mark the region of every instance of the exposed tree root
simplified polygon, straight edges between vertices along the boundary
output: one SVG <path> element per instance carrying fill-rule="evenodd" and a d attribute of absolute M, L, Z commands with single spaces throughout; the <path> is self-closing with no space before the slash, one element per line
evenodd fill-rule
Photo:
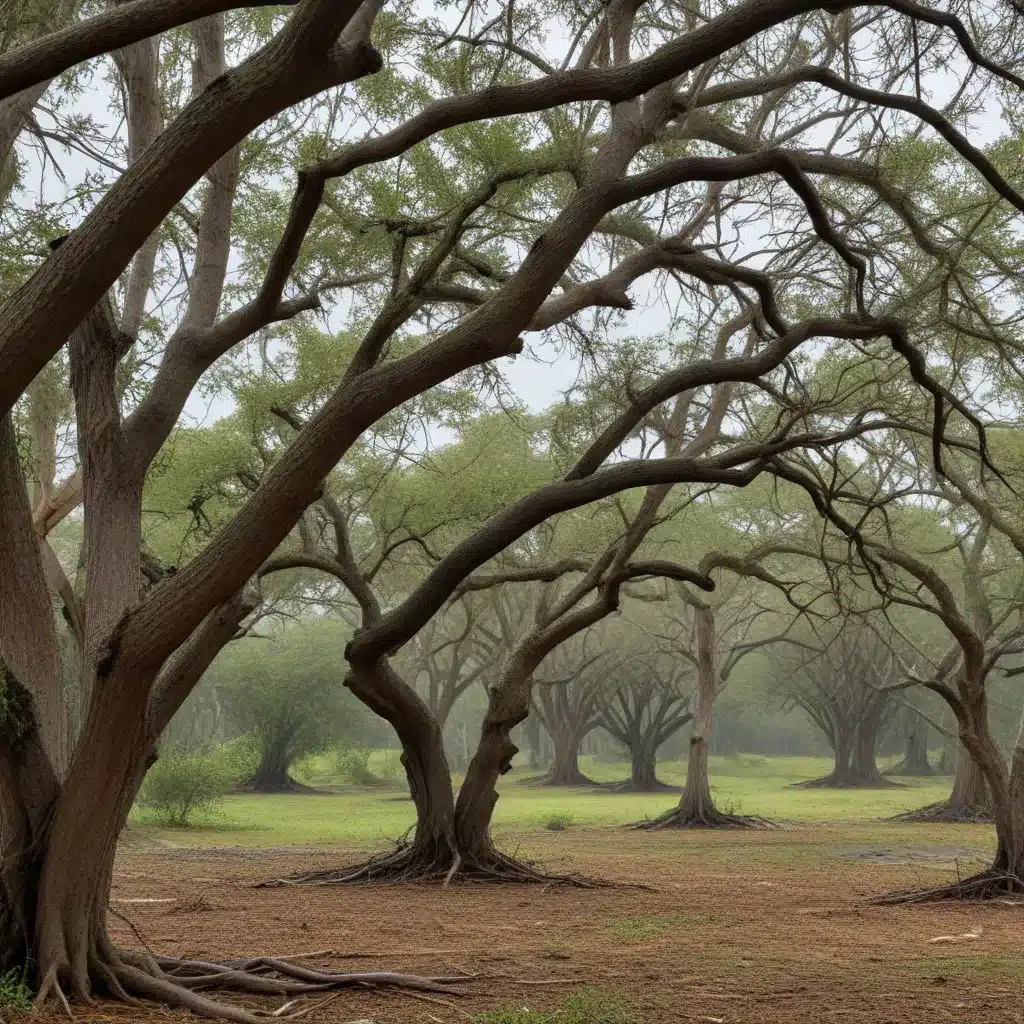
<path fill-rule="evenodd" d="M 453 848 L 447 851 L 426 851 L 400 839 L 395 848 L 360 864 L 345 868 L 306 872 L 258 883 L 255 887 L 313 885 L 440 883 L 448 887 L 454 882 L 566 885 L 584 888 L 613 887 L 619 884 L 574 874 L 558 874 L 545 872 L 530 862 L 520 860 L 505 854 L 492 847 L 478 854 L 461 853 Z"/>
<path fill-rule="evenodd" d="M 602 788 L 604 784 L 590 778 L 578 770 L 571 777 L 557 776 L 550 772 L 545 772 L 541 774 L 524 778 L 522 784 L 532 786 L 579 788 Z"/>
<path fill-rule="evenodd" d="M 901 813 L 885 820 L 905 822 L 929 822 L 968 823 L 987 824 L 993 821 L 990 809 L 983 805 L 973 805 L 965 807 L 954 807 L 947 801 L 940 801 L 918 809 Z"/>
<path fill-rule="evenodd" d="M 141 1007 L 144 1000 L 188 1011 L 207 1018 L 245 1024 L 261 1024 L 271 1018 L 286 1020 L 305 1016 L 320 1005 L 309 998 L 337 990 L 392 988 L 454 996 L 461 994 L 454 986 L 473 980 L 473 976 L 429 977 L 385 971 L 344 973 L 311 967 L 285 958 L 258 957 L 221 961 L 188 960 L 159 956 L 149 952 L 117 951 L 103 938 L 88 955 L 88 978 L 75 981 L 75 998 L 90 1002 L 92 990 L 102 990 L 117 1000 Z M 36 1003 L 37 1007 L 56 1000 L 70 1016 L 70 1006 L 58 979 L 69 970 L 66 966 L 63 971 L 52 965 L 44 977 Z M 271 1009 L 252 1008 L 215 1000 L 202 993 L 213 990 L 286 1000 L 283 1004 Z"/>
<path fill-rule="evenodd" d="M 653 831 L 673 829 L 756 829 L 777 828 L 778 824 L 772 820 L 758 816 L 738 815 L 721 811 L 712 804 L 697 811 L 686 811 L 677 807 L 656 818 L 637 823 L 629 827 L 640 830 Z"/>
<path fill-rule="evenodd" d="M 834 773 L 820 778 L 803 781 L 791 784 L 791 788 L 905 788 L 904 784 L 896 782 L 886 778 L 880 774 L 870 778 L 864 778 L 845 776 L 839 776 Z"/>
<path fill-rule="evenodd" d="M 605 788 L 613 792 L 641 792 L 645 793 L 662 792 L 680 792 L 680 787 L 665 783 L 657 779 L 651 782 L 639 783 L 631 779 L 605 784 Z"/>
<path fill-rule="evenodd" d="M 875 898 L 872 903 L 880 905 L 891 905 L 959 900 L 987 900 L 1011 896 L 1024 897 L 1024 879 L 1015 874 L 996 869 L 990 869 L 971 877 L 946 885 L 928 889 L 899 891 Z"/>
<path fill-rule="evenodd" d="M 253 778 L 246 781 L 239 788 L 240 792 L 305 794 L 313 795 L 324 794 L 325 790 L 312 787 L 301 782 L 288 775 L 286 781 L 270 783 Z"/>

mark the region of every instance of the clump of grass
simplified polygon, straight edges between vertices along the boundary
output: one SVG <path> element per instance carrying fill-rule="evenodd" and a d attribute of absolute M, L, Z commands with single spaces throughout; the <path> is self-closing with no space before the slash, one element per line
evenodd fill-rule
<path fill-rule="evenodd" d="M 669 930 L 671 923 L 668 918 L 653 916 L 632 916 L 618 919 L 612 923 L 612 929 L 617 937 L 627 939 L 646 939 L 656 937 L 664 934 Z"/>
<path fill-rule="evenodd" d="M 614 994 L 598 988 L 585 988 L 569 996 L 562 1007 L 551 1012 L 532 1010 L 527 1007 L 506 1007 L 476 1015 L 473 1019 L 479 1024 L 642 1024 L 620 998 Z"/>
<path fill-rule="evenodd" d="M 27 966 L 20 969 L 12 968 L 0 976 L 0 1008 L 10 1010 L 25 1012 L 31 1011 L 33 1007 L 33 992 L 27 980 Z"/>
<path fill-rule="evenodd" d="M 574 823 L 576 817 L 573 813 L 565 811 L 558 811 L 551 815 L 546 821 L 544 827 L 550 831 L 564 831 Z"/>

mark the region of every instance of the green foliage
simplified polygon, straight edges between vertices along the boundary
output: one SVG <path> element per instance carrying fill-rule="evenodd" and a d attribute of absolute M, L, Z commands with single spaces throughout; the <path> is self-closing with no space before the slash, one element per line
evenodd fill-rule
<path fill-rule="evenodd" d="M 221 750 L 204 753 L 191 753 L 181 750 L 170 749 L 162 751 L 154 765 L 149 769 L 140 791 L 138 802 L 141 807 L 151 810 L 160 823 L 167 826 L 184 828 L 191 824 L 195 814 L 212 809 L 231 789 L 237 764 L 231 754 Z"/>
<path fill-rule="evenodd" d="M 319 621 L 285 628 L 271 638 L 242 639 L 225 650 L 207 673 L 207 685 L 216 686 L 223 695 L 235 729 L 249 737 L 248 756 L 267 763 L 269 759 L 285 770 L 300 758 L 332 747 L 342 737 L 378 736 L 383 727 L 343 686 L 347 666 L 344 659 L 344 647 L 349 635 L 347 627 L 335 621 Z"/>
<path fill-rule="evenodd" d="M 20 968 L 12 968 L 5 973 L 0 974 L 0 1009 L 26 1013 L 32 1011 L 34 994 L 28 982 L 28 969 L 27 965 Z"/>
<path fill-rule="evenodd" d="M 31 699 L 7 668 L 0 661 L 0 729 L 12 741 L 18 741 L 32 725 Z"/>
<path fill-rule="evenodd" d="M 567 997 L 563 1007 L 552 1012 L 535 1011 L 525 1007 L 508 1007 L 475 1015 L 476 1024 L 640 1024 L 639 1020 L 620 998 L 614 994 L 598 988 L 585 988 Z"/>
<path fill-rule="evenodd" d="M 350 784 L 360 786 L 377 786 L 386 781 L 369 769 L 369 765 L 372 749 L 364 747 L 339 746 L 334 754 L 334 766 L 339 777 L 344 781 Z"/>

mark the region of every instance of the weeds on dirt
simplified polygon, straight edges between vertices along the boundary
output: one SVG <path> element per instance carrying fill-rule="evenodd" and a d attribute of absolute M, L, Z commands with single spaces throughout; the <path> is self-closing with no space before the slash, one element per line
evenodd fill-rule
<path fill-rule="evenodd" d="M 567 997 L 563 1007 L 550 1012 L 532 1010 L 527 1007 L 507 1007 L 474 1016 L 475 1024 L 642 1024 L 621 999 L 613 993 L 597 988 L 585 988 Z"/>
<path fill-rule="evenodd" d="M 669 931 L 672 922 L 668 918 L 655 916 L 633 916 L 618 919 L 611 924 L 616 937 L 627 939 L 645 939 L 661 936 Z"/>
<path fill-rule="evenodd" d="M 0 976 L 0 1009 L 27 1012 L 31 1011 L 33 1003 L 33 992 L 28 982 L 28 970 L 27 965 L 21 969 L 13 968 Z"/>

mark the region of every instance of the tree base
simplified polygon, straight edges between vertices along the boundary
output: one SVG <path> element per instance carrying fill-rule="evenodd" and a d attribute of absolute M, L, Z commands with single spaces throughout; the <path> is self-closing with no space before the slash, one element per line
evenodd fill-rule
<path fill-rule="evenodd" d="M 956 809 L 946 801 L 940 801 L 915 810 L 904 812 L 885 820 L 899 822 L 990 824 L 993 820 L 990 809 L 982 805 L 973 805 Z"/>
<path fill-rule="evenodd" d="M 680 787 L 671 785 L 656 779 L 650 782 L 638 782 L 631 779 L 607 784 L 606 787 L 610 792 L 623 793 L 631 792 L 642 793 L 667 792 L 681 793 Z"/>
<path fill-rule="evenodd" d="M 895 892 L 876 898 L 870 902 L 879 905 L 894 905 L 929 902 L 970 900 L 975 901 L 1011 897 L 1024 902 L 1024 880 L 1017 875 L 994 869 L 989 870 L 951 884 L 923 890 L 908 890 Z"/>
<path fill-rule="evenodd" d="M 909 765 L 902 761 L 892 767 L 887 769 L 883 772 L 883 776 L 912 777 L 933 777 L 938 773 L 929 765 Z"/>
<path fill-rule="evenodd" d="M 839 776 L 834 773 L 820 778 L 808 780 L 791 784 L 790 788 L 834 788 L 839 789 L 862 788 L 906 788 L 903 784 L 891 781 L 880 774 L 869 778 L 863 778 L 844 776 Z"/>
<path fill-rule="evenodd" d="M 502 853 L 492 846 L 474 854 L 461 854 L 453 850 L 426 849 L 400 840 L 393 849 L 359 864 L 344 868 L 302 873 L 257 883 L 257 888 L 303 885 L 321 885 L 439 883 L 446 887 L 455 882 L 540 884 L 547 886 L 568 885 L 583 888 L 597 888 L 616 884 L 575 874 L 554 874 L 542 871 L 531 862 L 519 860 Z"/>
<path fill-rule="evenodd" d="M 630 827 L 638 830 L 655 831 L 674 829 L 755 829 L 778 828 L 777 824 L 769 819 L 757 816 L 738 815 L 720 811 L 714 804 L 695 811 L 686 810 L 676 807 L 655 819 L 637 823 Z"/>
<path fill-rule="evenodd" d="M 322 794 L 326 791 L 303 784 L 289 775 L 285 780 L 271 782 L 254 779 L 247 780 L 239 787 L 242 792 L 270 794 Z"/>
<path fill-rule="evenodd" d="M 592 779 L 580 772 L 575 773 L 571 776 L 557 776 L 549 772 L 529 777 L 522 780 L 523 785 L 543 787 L 590 788 L 601 788 L 603 784 Z"/>

